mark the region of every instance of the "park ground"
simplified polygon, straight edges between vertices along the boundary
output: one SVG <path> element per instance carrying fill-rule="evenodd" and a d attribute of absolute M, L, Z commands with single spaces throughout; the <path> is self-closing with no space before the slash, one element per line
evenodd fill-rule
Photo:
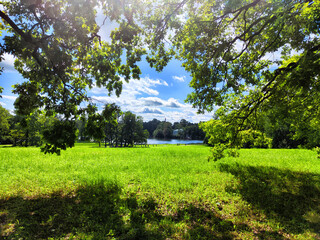
<path fill-rule="evenodd" d="M 45 155 L 37 148 L 0 147 L 0 239 L 320 239 L 320 161 L 314 151 L 300 149 L 241 149 L 239 158 L 225 158 L 215 162 L 207 162 L 210 147 L 199 145 L 161 145 L 142 148 L 100 148 L 93 144 L 78 144 L 72 149 L 62 152 L 61 156 Z"/>

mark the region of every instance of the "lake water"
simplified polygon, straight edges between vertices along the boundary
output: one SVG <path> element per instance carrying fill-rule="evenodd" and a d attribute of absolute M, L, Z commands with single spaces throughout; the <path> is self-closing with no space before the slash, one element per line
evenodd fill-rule
<path fill-rule="evenodd" d="M 201 144 L 204 142 L 201 140 L 185 140 L 175 139 L 167 140 L 151 139 L 147 139 L 147 143 L 150 144 Z"/>

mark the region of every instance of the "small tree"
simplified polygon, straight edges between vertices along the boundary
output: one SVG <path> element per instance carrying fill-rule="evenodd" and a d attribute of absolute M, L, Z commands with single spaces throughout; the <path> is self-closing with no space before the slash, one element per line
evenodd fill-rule
<path fill-rule="evenodd" d="M 136 122 L 136 124 L 134 136 L 134 142 L 140 144 L 145 144 L 147 141 L 147 137 L 148 139 L 149 134 L 148 130 L 143 130 L 143 121 L 142 117 L 138 116 Z"/>
<path fill-rule="evenodd" d="M 137 118 L 136 120 L 136 115 L 128 111 L 129 112 L 125 112 L 122 116 L 122 126 L 123 124 L 122 131 L 124 144 L 125 148 L 127 146 L 133 146 L 135 141 L 136 124 Z"/>
<path fill-rule="evenodd" d="M 4 108 L 0 105 L 0 143 L 5 142 L 6 142 L 9 137 L 10 127 L 10 120 L 11 116 L 8 110 Z"/>
<path fill-rule="evenodd" d="M 89 116 L 88 119 L 86 126 L 86 134 L 90 137 L 99 142 L 99 147 L 101 146 L 101 142 L 102 140 L 105 136 L 104 127 L 105 129 L 105 120 L 103 116 L 97 113 L 94 114 Z"/>
<path fill-rule="evenodd" d="M 119 132 L 118 120 L 121 114 L 121 110 L 120 107 L 113 103 L 111 104 L 106 104 L 102 113 L 103 116 L 105 120 L 105 125 L 104 129 L 105 135 L 105 148 L 107 145 L 107 141 L 111 145 L 115 144 L 117 145 L 118 136 Z"/>

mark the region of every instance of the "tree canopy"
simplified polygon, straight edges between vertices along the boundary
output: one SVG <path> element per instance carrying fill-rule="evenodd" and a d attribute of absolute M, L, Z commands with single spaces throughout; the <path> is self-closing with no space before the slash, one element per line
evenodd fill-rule
<path fill-rule="evenodd" d="M 75 118 L 88 109 L 78 107 L 82 101 L 90 101 L 86 91 L 94 86 L 104 87 L 110 92 L 121 93 L 121 76 L 127 81 L 131 78 L 139 78 L 140 70 L 137 63 L 145 53 L 151 67 L 159 71 L 174 57 L 182 61 L 182 65 L 192 76 L 191 86 L 194 90 L 187 99 L 199 112 L 212 111 L 220 107 L 216 117 L 235 127 L 235 132 L 246 129 L 254 122 L 251 117 L 271 106 L 277 106 L 282 102 L 286 102 L 292 114 L 298 119 L 302 116 L 297 124 L 308 118 L 315 118 L 319 111 L 317 102 L 319 98 L 320 14 L 320 1 L 306 0 L 158 0 L 71 0 L 67 1 L 55 0 L 15 0 L 2 2 L 3 9 L 0 14 L 2 20 L 1 29 L 7 32 L 0 50 L 14 55 L 17 59 L 15 67 L 27 81 L 15 87 L 15 92 L 21 94 L 16 103 L 17 109 L 24 109 L 24 115 L 36 108 L 43 108 L 48 115 L 57 114 L 61 116 L 56 128 L 65 125 L 66 130 L 73 131 Z M 120 27 L 111 32 L 111 42 L 103 41 L 99 35 L 99 27 L 96 20 L 97 8 L 102 9 L 106 22 L 116 21 Z M 48 150 L 57 143 L 48 139 Z M 299 111 L 303 108 L 313 110 L 307 111 Z"/>
<path fill-rule="evenodd" d="M 0 26 L 1 31 L 5 33 L 0 49 L 1 54 L 8 53 L 16 56 L 15 67 L 26 80 L 23 84 L 16 84 L 14 92 L 19 95 L 15 104 L 17 111 L 25 115 L 30 114 L 36 109 L 42 108 L 48 116 L 59 115 L 59 119 L 48 132 L 46 152 L 55 152 L 57 148 L 66 148 L 65 144 L 57 146 L 58 141 L 53 140 L 50 134 L 62 129 L 66 129 L 60 135 L 62 141 L 69 139 L 67 146 L 73 146 L 72 140 L 74 135 L 70 132 L 75 131 L 74 123 L 78 115 L 89 111 L 84 107 L 80 108 L 80 104 L 84 101 L 91 102 L 87 94 L 87 90 L 95 86 L 106 88 L 109 93 L 115 92 L 117 96 L 121 93 L 122 85 L 121 77 L 127 81 L 131 78 L 139 78 L 140 70 L 136 63 L 145 51 L 140 42 L 140 33 L 139 28 L 133 17 L 134 11 L 131 1 L 73 0 L 66 1 L 56 0 L 9 0 L 11 1 L 1 1 L 2 10 L 0 12 L 1 21 Z M 111 42 L 103 41 L 99 33 L 100 27 L 97 22 L 97 8 L 102 9 L 106 22 L 116 21 L 120 27 L 111 32 Z"/>
<path fill-rule="evenodd" d="M 181 0 L 175 2 L 163 17 L 160 11 L 154 13 L 154 33 L 151 38 L 154 43 L 171 41 L 171 51 L 166 51 L 167 56 L 174 56 L 182 61 L 182 66 L 193 76 L 190 85 L 194 90 L 186 99 L 201 113 L 207 111 L 215 111 L 215 119 L 202 125 L 202 129 L 206 132 L 210 143 L 217 146 L 213 149 L 213 160 L 222 157 L 225 147 L 257 146 L 264 147 L 272 145 L 277 147 L 300 146 L 313 147 L 319 145 L 317 124 L 319 120 L 319 101 L 320 37 L 320 1 L 301 0 L 236 0 Z M 163 53 L 162 44 L 154 44 L 152 49 L 158 58 L 151 58 L 151 66 Z"/>
<path fill-rule="evenodd" d="M 172 8 L 164 17 L 159 13 L 155 15 L 159 26 L 153 37 L 154 42 L 160 41 L 165 42 L 168 38 L 172 43 L 172 51 L 177 58 L 181 60 L 184 68 L 191 73 L 192 79 L 190 85 L 195 89 L 186 99 L 201 112 L 215 110 L 216 121 L 208 124 L 212 131 L 223 126 L 228 132 L 231 145 L 241 145 L 241 131 L 254 130 L 250 134 L 259 129 L 259 117 L 268 112 L 268 117 L 272 115 L 269 109 L 273 108 L 279 118 L 286 118 L 285 114 L 290 116 L 290 129 L 294 129 L 296 139 L 307 135 L 306 128 L 311 132 L 310 125 L 306 126 L 306 122 L 319 122 L 319 108 L 317 102 L 319 98 L 320 40 L 320 1 L 276 0 L 241 0 L 237 1 L 227 0 L 187 0 L 185 1 L 176 1 L 176 8 Z M 154 52 L 163 51 L 155 46 Z"/>
<path fill-rule="evenodd" d="M 188 101 L 198 108 L 200 112 L 214 110 L 214 106 L 223 106 L 229 99 L 230 93 L 239 96 L 237 109 L 241 110 L 238 117 L 245 117 L 264 102 L 273 96 L 280 97 L 288 93 L 293 94 L 304 91 L 310 94 L 319 90 L 318 82 L 320 45 L 319 40 L 320 14 L 320 1 L 270 0 L 256 0 L 252 1 L 242 0 L 237 1 L 223 0 L 188 0 L 179 2 L 179 9 L 171 10 L 171 14 L 175 14 L 180 17 L 180 21 L 171 18 L 168 12 L 165 23 L 154 37 L 155 40 L 160 38 L 170 31 L 174 33 L 169 38 L 172 42 L 177 56 L 182 62 L 186 70 L 190 72 L 193 78 L 191 84 L 194 89 L 193 93 L 189 95 Z M 163 19 L 159 13 L 158 20 Z"/>

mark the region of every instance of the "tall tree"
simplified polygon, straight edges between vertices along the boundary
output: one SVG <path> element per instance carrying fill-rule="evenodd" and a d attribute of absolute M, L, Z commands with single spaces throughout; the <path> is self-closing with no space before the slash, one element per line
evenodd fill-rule
<path fill-rule="evenodd" d="M 76 126 L 78 130 L 78 140 L 83 141 L 87 140 L 86 139 L 86 135 L 85 128 L 87 120 L 87 119 L 85 116 L 77 120 L 76 121 Z"/>
<path fill-rule="evenodd" d="M 0 49 L 0 54 L 7 53 L 16 56 L 15 67 L 27 81 L 15 86 L 15 93 L 20 95 L 16 106 L 26 115 L 38 108 L 43 108 L 48 116 L 58 114 L 60 119 L 51 128 L 57 127 L 65 130 L 58 142 L 53 136 L 46 135 L 47 144 L 44 152 L 54 152 L 59 149 L 73 146 L 74 142 L 70 137 L 75 136 L 75 132 L 67 132 L 76 130 L 74 126 L 78 115 L 83 113 L 88 109 L 79 107 L 81 102 L 91 100 L 87 95 L 87 89 L 96 86 L 106 88 L 110 93 L 114 91 L 118 96 L 122 89 L 121 75 L 127 82 L 131 77 L 139 78 L 140 70 L 136 63 L 140 60 L 141 56 L 145 51 L 140 42 L 141 31 L 135 19 L 137 5 L 132 5 L 134 1 L 95 0 L 71 0 L 67 1 L 55 0 L 12 0 L 1 2 L 0 19 L 0 30 L 5 33 Z M 111 42 L 103 41 L 99 33 L 100 28 L 97 23 L 97 8 L 102 9 L 106 22 L 117 22 L 119 27 L 111 33 Z M 56 129 L 52 129 L 46 134 L 54 134 Z"/>
<path fill-rule="evenodd" d="M 101 145 L 101 141 L 105 138 L 105 134 L 104 130 L 105 126 L 105 121 L 104 117 L 100 114 L 98 113 L 97 113 L 90 115 L 88 118 L 88 120 L 85 127 L 86 135 L 95 140 L 98 141 L 99 145 L 99 148 Z"/>
<path fill-rule="evenodd" d="M 134 137 L 134 142 L 138 144 L 146 144 L 147 142 L 147 138 L 149 137 L 149 133 L 148 130 L 144 130 L 143 125 L 143 118 L 141 116 L 137 116 L 136 119 L 136 123 Z"/>
<path fill-rule="evenodd" d="M 121 116 L 121 120 L 120 124 L 122 125 L 121 134 L 122 132 L 122 138 L 124 146 L 125 147 L 134 145 L 135 135 L 136 124 L 137 120 L 135 114 L 132 113 L 128 111 Z"/>
<path fill-rule="evenodd" d="M 33 146 L 41 146 L 43 142 L 43 130 L 47 128 L 54 121 L 55 117 L 47 117 L 40 111 L 36 111 L 32 114 L 28 116 L 24 115 L 19 115 L 17 110 L 12 118 L 11 129 L 10 134 L 12 138 L 14 145 Z"/>
<path fill-rule="evenodd" d="M 122 113 L 120 107 L 113 103 L 111 104 L 106 104 L 102 113 L 103 118 L 104 116 L 105 122 L 104 130 L 105 134 L 105 147 L 107 146 L 107 142 L 111 145 L 117 144 L 119 132 L 118 120 L 120 117 Z"/>

